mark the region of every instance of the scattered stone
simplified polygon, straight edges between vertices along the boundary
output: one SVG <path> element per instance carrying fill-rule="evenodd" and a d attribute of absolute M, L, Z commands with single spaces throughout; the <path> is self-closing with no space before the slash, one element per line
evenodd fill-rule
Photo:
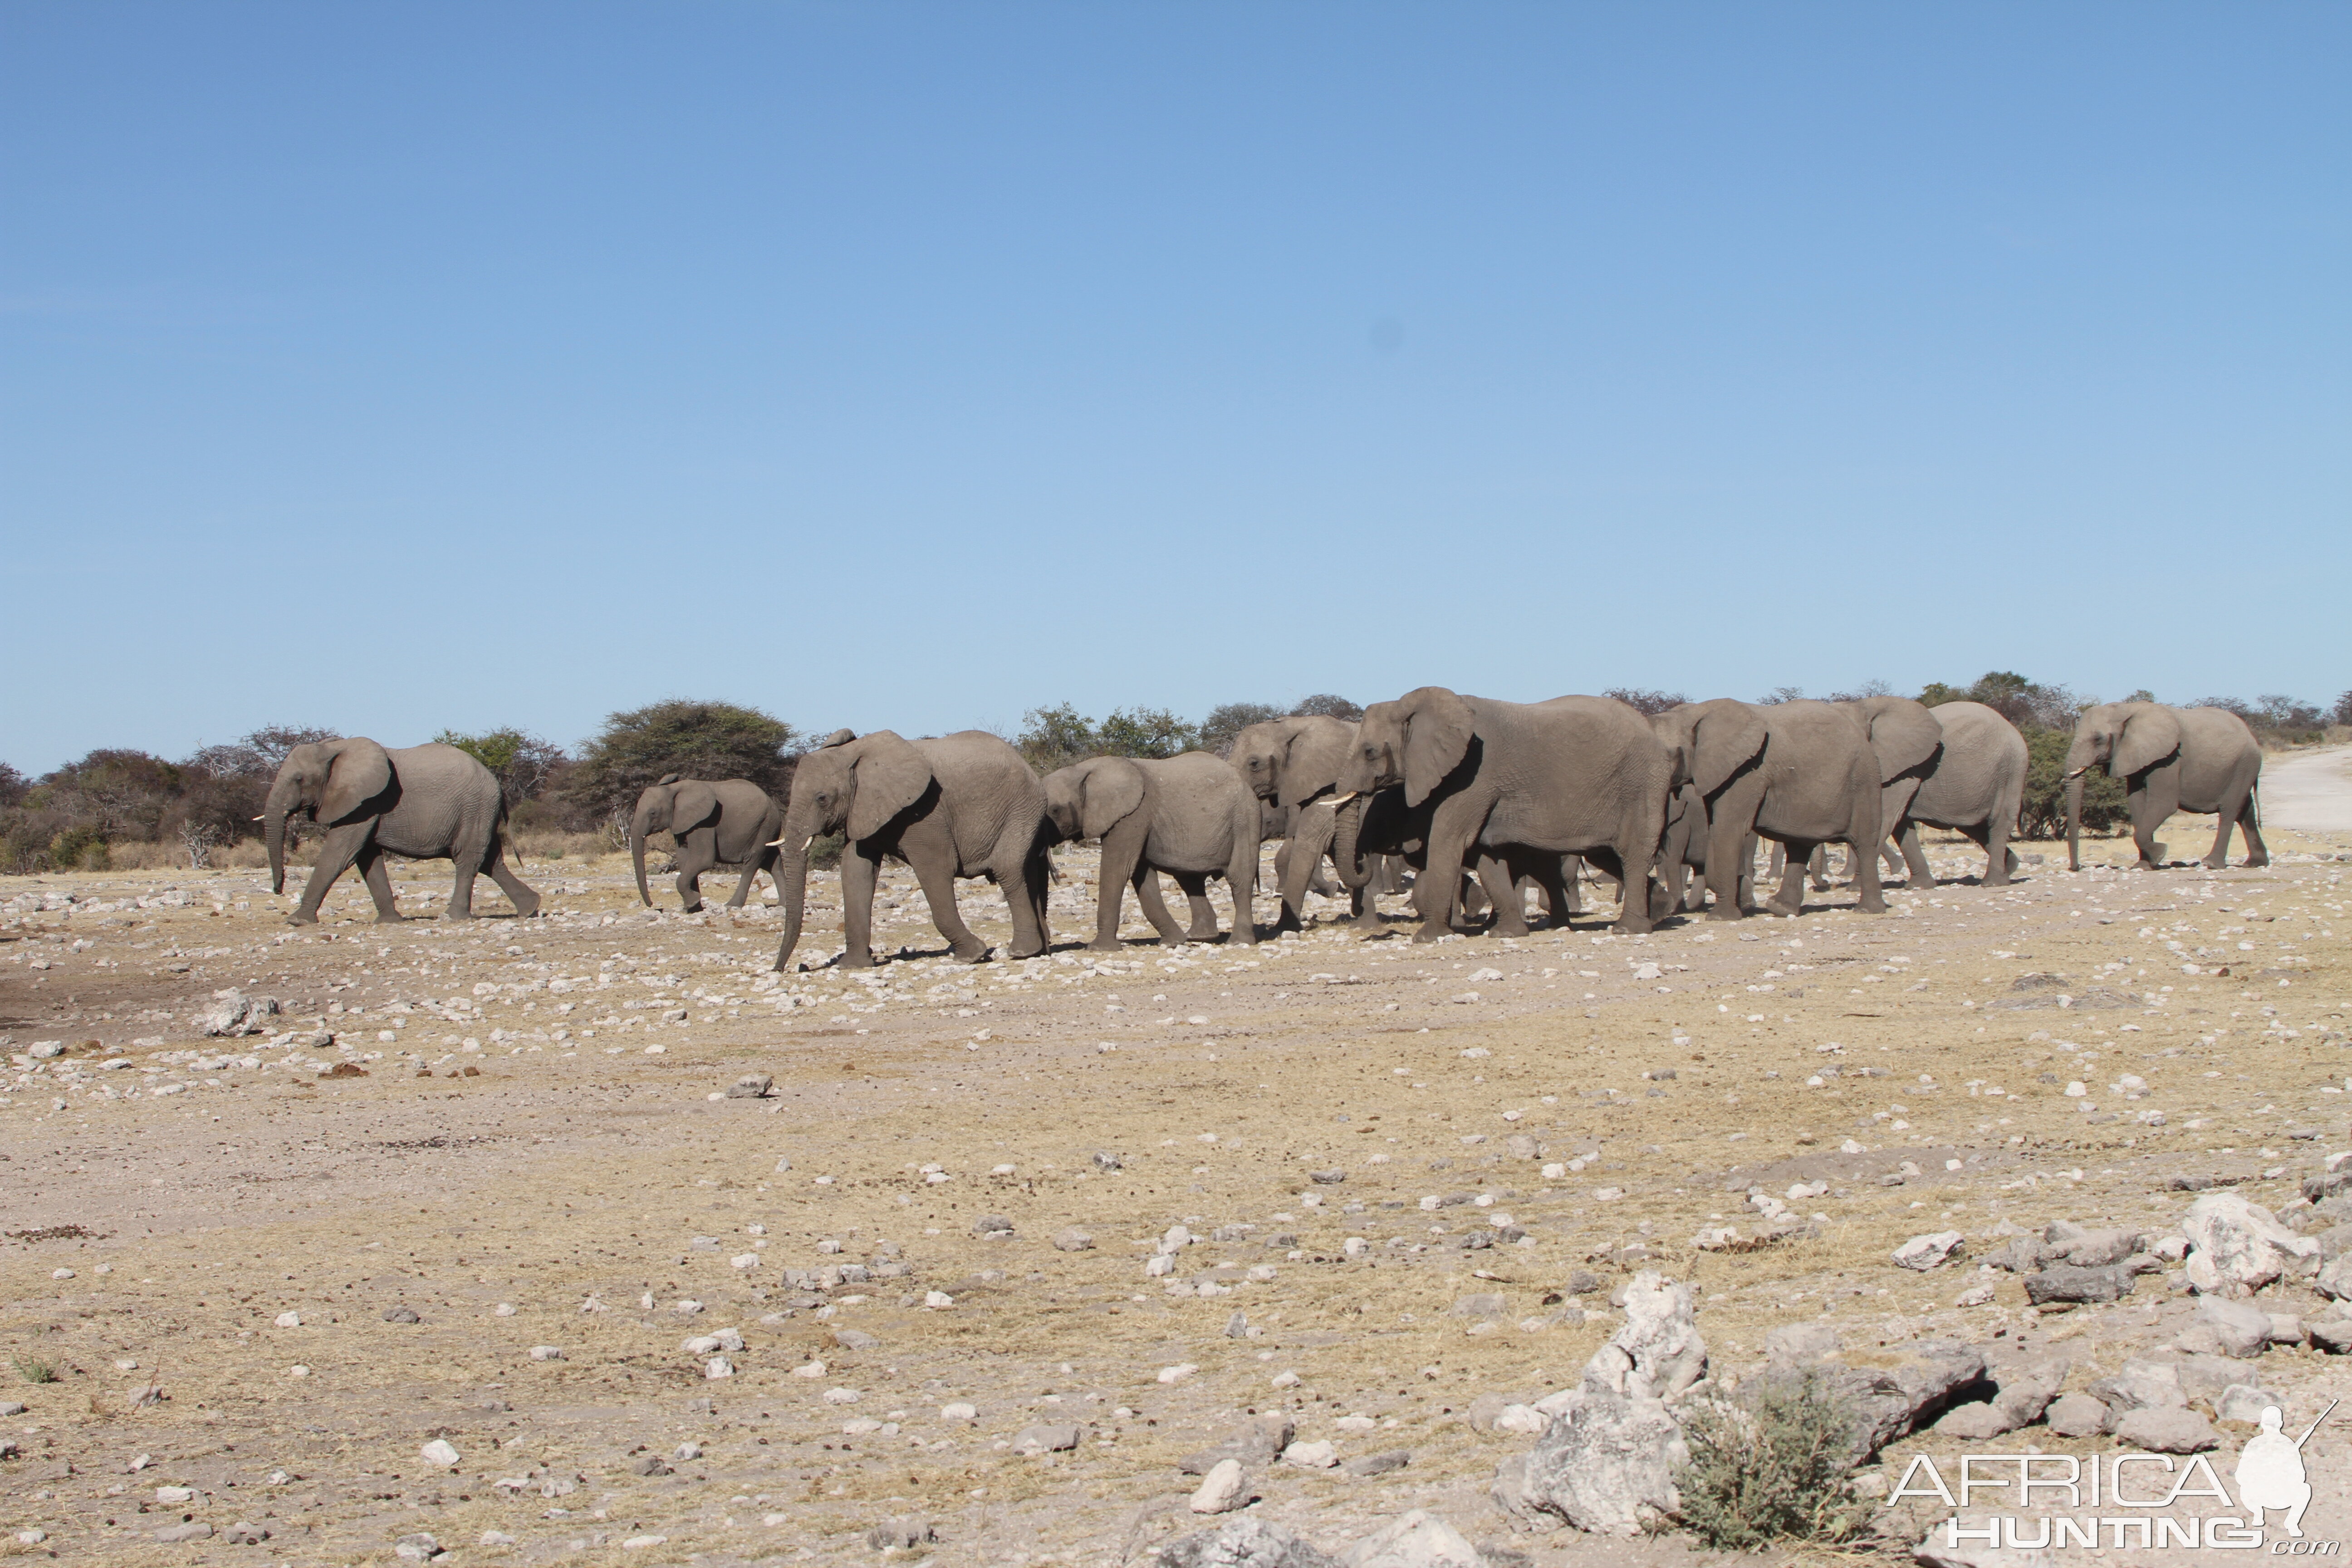
<path fill-rule="evenodd" d="M 1076 1449 L 1080 1439 L 1080 1429 L 1076 1425 L 1068 1423 L 1034 1425 L 1023 1429 L 1013 1439 L 1013 1449 L 1027 1456 Z"/>
<path fill-rule="evenodd" d="M 739 1079 L 723 1092 L 726 1100 L 767 1098 L 772 1091 L 772 1077 L 763 1074 L 746 1074 Z"/>
<path fill-rule="evenodd" d="M 2262 1354 L 2271 1341 L 2272 1325 L 2269 1314 L 2250 1303 L 2216 1297 L 2206 1297 L 2199 1302 L 2198 1322 L 2181 1338 L 2189 1339 L 2200 1329 L 2210 1330 L 2221 1354 L 2246 1360 Z M 2201 1350 L 2207 1348 L 2201 1343 L 2182 1345 L 2182 1349 Z"/>
<path fill-rule="evenodd" d="M 1091 1234 L 1076 1226 L 1071 1226 L 1060 1231 L 1054 1237 L 1052 1244 L 1055 1249 L 1069 1252 L 1090 1250 L 1095 1247 L 1095 1239 Z"/>
<path fill-rule="evenodd" d="M 1204 1475 L 1224 1460 L 1234 1460 L 1246 1470 L 1260 1470 L 1278 1458 L 1296 1437 L 1295 1423 L 1287 1414 L 1276 1412 L 1245 1420 L 1235 1431 L 1213 1447 L 1183 1458 L 1179 1462 L 1179 1470 L 1187 1475 Z"/>
<path fill-rule="evenodd" d="M 2089 1394 L 2078 1392 L 2063 1394 L 2052 1402 L 2046 1413 L 2046 1423 L 2053 1435 L 2063 1437 L 2088 1437 L 2104 1434 L 2113 1415 L 2104 1402 Z"/>
<path fill-rule="evenodd" d="M 2232 1384 L 2224 1389 L 2215 1404 L 2215 1415 L 2220 1420 L 2258 1424 L 2265 1407 L 2284 1407 L 2284 1401 L 2276 1394 L 2257 1385 Z"/>
<path fill-rule="evenodd" d="M 1836 1354 L 1840 1348 L 1840 1340 L 1834 1329 L 1824 1323 L 1808 1322 L 1775 1329 L 1768 1332 L 1765 1342 L 1768 1362 L 1781 1366 L 1801 1366 Z"/>
<path fill-rule="evenodd" d="M 657 1455 L 646 1454 L 639 1458 L 629 1466 L 630 1473 L 643 1477 L 663 1476 L 674 1473 L 672 1468 Z"/>
<path fill-rule="evenodd" d="M 1285 1462 L 1308 1468 L 1329 1468 L 1338 1466 L 1338 1458 L 1335 1445 L 1328 1439 L 1307 1442 L 1294 1442 L 1284 1448 L 1281 1458 Z"/>
<path fill-rule="evenodd" d="M 2116 1267 L 2081 1267 L 2059 1264 L 2025 1276 L 2023 1280 L 2030 1303 L 2038 1306 L 2050 1303 L 2071 1304 L 2112 1302 L 2131 1294 L 2136 1279 L 2128 1269 Z"/>
<path fill-rule="evenodd" d="M 2136 1358 L 2126 1361 L 2118 1373 L 2093 1383 L 2088 1392 L 2118 1415 L 2146 1409 L 2180 1408 L 2186 1405 L 2187 1396 L 2179 1383 L 2175 1363 Z"/>
<path fill-rule="evenodd" d="M 404 1305 L 397 1305 L 383 1310 L 381 1321 L 390 1323 L 418 1323 L 421 1320 L 419 1314 L 413 1309 Z"/>
<path fill-rule="evenodd" d="M 2307 1330 L 2309 1342 L 2327 1354 L 2342 1354 L 2352 1350 L 2352 1320 L 2338 1319 L 2309 1324 Z"/>
<path fill-rule="evenodd" d="M 234 989 L 217 993 L 212 1005 L 197 1013 L 194 1021 L 200 1031 L 207 1037 L 236 1037 L 264 1033 L 268 1026 L 264 1020 L 281 1012 L 278 1000 L 268 997 L 248 998 Z"/>
<path fill-rule="evenodd" d="M 1497 1470 L 1496 1500 L 1517 1518 L 1538 1512 L 1556 1515 L 1583 1530 L 1629 1535 L 1679 1507 L 1673 1471 L 1689 1458 L 1681 1428 L 1664 1401 L 1687 1390 L 1706 1373 L 1706 1344 L 1696 1330 L 1691 1287 L 1667 1284 L 1655 1272 L 1643 1271 L 1624 1289 L 1625 1323 L 1588 1363 L 1580 1387 L 1541 1401 L 1534 1407 L 1550 1418 L 1530 1454 Z"/>
<path fill-rule="evenodd" d="M 876 1348 L 881 1342 L 876 1336 L 864 1331 L 854 1329 L 835 1330 L 832 1337 L 837 1345 L 849 1350 L 865 1350 Z"/>
<path fill-rule="evenodd" d="M 1397 1519 L 1348 1550 L 1341 1560 L 1346 1568 L 1488 1568 L 1477 1549 L 1444 1521 L 1416 1509 Z"/>
<path fill-rule="evenodd" d="M 2289 1273 L 2316 1268 L 2320 1252 L 2317 1242 L 2279 1225 L 2271 1212 L 2233 1193 L 2210 1193 L 2193 1203 L 2181 1225 L 2189 1245 L 2186 1268 L 2191 1288 L 2207 1296 L 2243 1297 Z"/>
<path fill-rule="evenodd" d="M 2185 1454 L 2202 1452 L 2220 1446 L 2220 1434 L 2204 1417 L 2184 1407 L 2137 1409 L 2124 1415 L 2116 1426 L 2116 1437 L 2126 1446 L 2155 1453 Z"/>
<path fill-rule="evenodd" d="M 934 1543 L 939 1539 L 931 1521 L 919 1516 L 888 1519 L 870 1528 L 866 1539 L 868 1547 L 876 1551 L 913 1550 Z"/>
<path fill-rule="evenodd" d="M 2045 1257 L 2076 1268 L 2101 1268 L 2119 1263 L 2142 1250 L 2145 1238 L 2143 1232 L 2121 1229 L 2079 1233 L 2063 1241 L 2046 1237 Z"/>
<path fill-rule="evenodd" d="M 1337 1562 L 1286 1528 L 1247 1514 L 1212 1530 L 1179 1539 L 1159 1548 L 1148 1561 L 1149 1568 L 1340 1568 Z"/>
<path fill-rule="evenodd" d="M 1948 1231 L 1915 1237 L 1895 1249 L 1891 1258 L 1899 1266 L 1915 1270 L 1927 1270 L 1940 1266 L 1955 1257 L 1965 1238 L 1960 1231 Z"/>
<path fill-rule="evenodd" d="M 163 1543 L 179 1543 L 210 1539 L 214 1532 L 213 1526 L 207 1522 L 197 1521 L 163 1527 L 153 1531 L 152 1539 Z"/>
<path fill-rule="evenodd" d="M 1924 1341 L 1899 1348 L 1900 1360 L 1893 1367 L 1861 1369 L 1832 1362 L 1822 1368 L 1823 1380 L 1832 1396 L 1843 1399 L 1856 1419 L 1848 1456 L 1859 1466 L 1886 1444 L 1937 1418 L 1951 1404 L 1979 1385 L 1986 1373 L 1982 1353 L 1969 1347 L 1948 1341 Z"/>
<path fill-rule="evenodd" d="M 1347 1462 L 1343 1468 L 1352 1476 L 1361 1479 L 1369 1479 L 1391 1473 L 1408 1466 L 1412 1458 L 1412 1450 L 1395 1450 L 1362 1457 Z"/>
<path fill-rule="evenodd" d="M 394 1544 L 395 1556 L 405 1562 L 428 1562 L 439 1554 L 442 1549 L 436 1538 L 428 1533 L 418 1532 L 400 1537 Z"/>
<path fill-rule="evenodd" d="M 1459 1298 L 1452 1308 L 1452 1315 L 1485 1319 L 1500 1318 L 1506 1314 L 1507 1308 L 1505 1297 L 1498 1293 L 1475 1293 Z"/>
<path fill-rule="evenodd" d="M 419 1452 L 425 1462 L 438 1468 L 456 1468 L 461 1462 L 459 1452 L 446 1439 L 436 1438 L 424 1445 Z"/>
<path fill-rule="evenodd" d="M 999 1215 L 986 1215 L 974 1221 L 971 1229 L 973 1236 L 984 1238 L 1011 1236 L 1014 1230 L 1013 1222 L 1008 1217 Z"/>
<path fill-rule="evenodd" d="M 1092 1162 L 1098 1169 L 1108 1172 L 1122 1169 L 1121 1157 L 1116 1153 L 1106 1151 L 1097 1151 L 1091 1156 Z"/>
<path fill-rule="evenodd" d="M 1189 1509 L 1195 1513 L 1208 1515 L 1224 1513 L 1243 1505 L 1247 1500 L 1247 1485 L 1243 1467 L 1235 1459 L 1224 1458 L 1213 1465 L 1189 1500 Z"/>

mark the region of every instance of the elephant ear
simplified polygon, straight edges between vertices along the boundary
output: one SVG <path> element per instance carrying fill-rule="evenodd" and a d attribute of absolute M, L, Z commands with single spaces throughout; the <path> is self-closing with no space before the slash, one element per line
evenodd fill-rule
<path fill-rule="evenodd" d="M 854 791 L 846 826 L 847 837 L 861 840 L 877 834 L 889 821 L 916 804 L 933 782 L 933 774 L 924 757 L 913 745 L 896 733 L 886 730 L 873 732 L 856 742 L 843 742 L 856 748 L 853 763 Z"/>
<path fill-rule="evenodd" d="M 1082 765 L 1079 794 L 1082 837 L 1099 839 L 1144 804 L 1145 784 L 1142 770 L 1127 758 L 1100 758 Z"/>
<path fill-rule="evenodd" d="M 671 773 L 664 775 L 656 781 L 656 787 L 672 785 L 680 783 L 681 774 Z"/>
<path fill-rule="evenodd" d="M 1468 703 L 1453 690 L 1437 687 L 1423 687 L 1407 694 L 1398 702 L 1407 725 L 1403 761 L 1407 805 L 1419 806 L 1465 759 L 1474 731 L 1475 719 Z"/>
<path fill-rule="evenodd" d="M 719 813 L 719 803 L 716 793 L 709 783 L 701 781 L 688 781 L 677 785 L 672 796 L 669 830 L 681 837 L 692 830 L 715 821 Z"/>
<path fill-rule="evenodd" d="M 2113 777 L 2126 778 L 2157 764 L 2180 748 L 2181 731 L 2176 715 L 2169 709 L 2155 704 L 2141 705 L 2125 722 L 2113 752 L 2108 769 Z"/>
<path fill-rule="evenodd" d="M 1769 738 L 1769 725 L 1762 715 L 1750 706 L 1729 699 L 1705 704 L 1693 721 L 1694 748 L 1690 760 L 1690 777 L 1704 797 L 1712 798 L 1746 765 L 1764 752 Z"/>
<path fill-rule="evenodd" d="M 357 816 L 366 805 L 385 792 L 392 781 L 392 768 L 387 751 L 370 739 L 359 738 L 329 742 L 331 759 L 320 802 L 319 821 L 329 826 Z"/>
<path fill-rule="evenodd" d="M 1321 786 L 1313 782 L 1313 771 L 1306 766 L 1307 753 L 1315 744 L 1316 728 L 1310 720 L 1294 718 L 1286 721 L 1283 733 L 1281 782 L 1277 793 L 1278 804 L 1286 808 L 1295 808 L 1304 804 Z"/>
<path fill-rule="evenodd" d="M 1943 742 L 1942 728 L 1929 710 L 1914 700 L 1897 697 L 1871 698 L 1861 704 L 1872 745 L 1879 763 L 1882 784 L 1923 769 L 1936 755 Z"/>
<path fill-rule="evenodd" d="M 1689 704 L 1684 704 L 1647 718 L 1649 727 L 1666 752 L 1670 767 L 1669 790 L 1678 792 L 1691 783 L 1695 720 Z"/>

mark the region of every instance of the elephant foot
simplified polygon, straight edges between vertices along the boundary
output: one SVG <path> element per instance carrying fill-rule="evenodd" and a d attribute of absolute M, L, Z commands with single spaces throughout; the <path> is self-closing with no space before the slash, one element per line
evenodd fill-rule
<path fill-rule="evenodd" d="M 1766 900 L 1760 908 L 1763 912 L 1785 918 L 1796 918 L 1800 913 L 1801 906 L 1783 903 L 1780 899 L 1774 898 Z"/>
<path fill-rule="evenodd" d="M 1027 950 L 1016 947 L 1007 947 L 1007 958 L 1017 961 L 1042 956 L 1049 952 L 1049 946 L 1042 943 Z M 986 956 L 984 949 L 982 956 Z"/>
<path fill-rule="evenodd" d="M 1099 937 L 1086 944 L 1090 951 L 1114 952 L 1123 951 L 1125 943 L 1115 937 Z"/>
<path fill-rule="evenodd" d="M 833 966 L 846 970 L 863 970 L 876 967 L 875 961 L 869 952 L 861 952 L 846 950 L 835 959 Z"/>
<path fill-rule="evenodd" d="M 693 914 L 703 912 L 704 905 L 698 901 L 694 903 L 682 906 L 681 913 Z"/>
<path fill-rule="evenodd" d="M 2242 863 L 2244 868 L 2259 868 L 2267 867 L 2270 863 L 2270 859 L 2266 853 L 2259 856 L 2250 858 Z"/>
<path fill-rule="evenodd" d="M 1612 923 L 1611 930 L 1620 934 L 1643 934 L 1650 932 L 1653 929 L 1653 923 L 1648 921 L 1637 921 L 1622 919 Z"/>
<path fill-rule="evenodd" d="M 407 923 L 407 918 L 395 911 L 383 911 L 376 916 L 375 924 L 383 925 Z"/>
<path fill-rule="evenodd" d="M 317 915 L 298 910 L 287 916 L 287 923 L 295 926 L 314 925 L 318 923 Z"/>
<path fill-rule="evenodd" d="M 541 900 L 533 900 L 530 904 L 517 906 L 517 917 L 522 919 L 536 918 L 541 907 Z"/>
<path fill-rule="evenodd" d="M 1886 912 L 1888 907 L 1883 897 L 1860 900 L 1857 907 L 1861 912 L 1878 914 Z"/>
<path fill-rule="evenodd" d="M 1446 925 L 1434 922 L 1426 922 L 1414 931 L 1412 940 L 1416 944 L 1433 943 L 1446 936 L 1467 933 L 1457 932 Z"/>
<path fill-rule="evenodd" d="M 951 945 L 950 954 L 954 962 L 966 964 L 976 964 L 987 959 L 990 951 L 985 944 L 976 943 L 970 947 Z"/>
<path fill-rule="evenodd" d="M 1706 916 L 1712 921 L 1735 921 L 1745 919 L 1753 911 L 1740 905 L 1735 900 L 1727 903 L 1721 900 L 1706 907 Z"/>
<path fill-rule="evenodd" d="M 1286 906 L 1273 929 L 1276 933 L 1295 932 L 1303 931 L 1304 926 L 1296 912 Z"/>

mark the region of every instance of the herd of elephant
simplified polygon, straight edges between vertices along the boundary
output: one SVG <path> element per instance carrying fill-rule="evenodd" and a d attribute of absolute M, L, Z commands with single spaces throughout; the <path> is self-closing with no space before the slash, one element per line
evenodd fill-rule
<path fill-rule="evenodd" d="M 845 967 L 870 966 L 872 907 L 883 860 L 909 865 L 956 959 L 976 963 L 989 952 L 959 914 L 955 880 L 983 876 L 1006 892 L 1017 959 L 1047 950 L 1048 850 L 1061 841 L 1101 842 L 1095 948 L 1114 948 L 1128 887 L 1164 942 L 1211 940 L 1218 934 L 1205 882 L 1222 875 L 1233 889 L 1234 942 L 1258 940 L 1252 912 L 1263 841 L 1279 838 L 1280 931 L 1297 929 L 1306 896 L 1327 858 L 1366 930 L 1382 926 L 1372 896 L 1409 864 L 1420 942 L 1448 934 L 1491 903 L 1495 934 L 1525 935 L 1529 889 L 1559 924 L 1579 911 L 1578 876 L 1587 863 L 1620 884 L 1619 931 L 1643 932 L 1677 910 L 1733 921 L 1757 910 L 1750 878 L 1759 838 L 1785 849 L 1780 886 L 1759 908 L 1788 916 L 1802 908 L 1806 863 L 1822 845 L 1844 843 L 1861 910 L 1885 910 L 1878 860 L 1893 842 L 1915 888 L 1934 885 L 1918 829 L 1956 829 L 1985 852 L 1984 885 L 2005 885 L 2029 763 L 2025 740 L 1998 710 L 1969 700 L 1930 707 L 1899 697 L 1752 704 L 1726 699 L 1682 705 L 1651 716 L 1610 697 L 1570 696 L 1526 705 L 1425 687 L 1367 709 L 1360 721 L 1296 715 L 1242 730 L 1226 759 L 1196 751 L 1168 759 L 1089 758 L 1040 777 L 1005 740 L 978 730 L 911 741 L 891 731 L 837 731 L 800 758 L 784 804 L 749 782 L 665 779 L 643 792 L 629 835 L 641 899 L 648 835 L 674 836 L 678 889 L 688 911 L 700 907 L 698 878 L 717 864 L 742 867 L 730 907 L 742 906 L 762 870 L 776 882 L 785 924 L 774 966 L 784 970 L 802 937 L 813 842 L 839 835 Z M 447 915 L 467 917 L 475 876 L 489 875 L 526 917 L 541 901 L 506 863 L 506 807 L 497 779 L 469 753 L 442 743 L 396 750 L 353 738 L 298 746 L 284 760 L 263 814 L 273 892 L 283 891 L 286 820 L 304 816 L 324 829 L 314 871 L 290 921 L 310 924 L 334 879 L 356 864 L 383 921 L 399 916 L 383 858 L 452 859 L 457 875 Z M 2244 721 L 2225 710 L 2126 702 L 2084 710 L 2066 761 L 2070 864 L 2078 869 L 2082 776 L 2097 767 L 2124 781 L 2141 868 L 2162 864 L 2156 829 L 2177 810 L 2216 813 L 2220 828 L 2205 865 L 2221 866 L 2235 826 L 2253 866 L 2268 862 L 2255 812 L 2262 749 Z M 1158 873 L 1171 875 L 1191 901 L 1191 925 L 1180 927 L 1160 898 Z"/>

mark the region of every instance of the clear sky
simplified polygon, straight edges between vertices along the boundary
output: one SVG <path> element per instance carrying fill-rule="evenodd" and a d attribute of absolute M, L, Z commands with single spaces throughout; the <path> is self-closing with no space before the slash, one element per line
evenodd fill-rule
<path fill-rule="evenodd" d="M 2099 694 L 2332 696 L 2351 684 L 2352 9 L 2341 5 L 516 4 L 11 4 L 0 5 L 1 757 L 34 773 L 101 743 L 179 753 L 269 722 L 321 724 L 396 743 L 512 722 L 569 744 L 614 710 L 677 694 L 759 703 L 804 729 L 1014 727 L 1033 705 L 1208 707 L 1328 690 L 1371 701 L 1426 682 L 1522 700 L 1633 683 L 1710 696 L 2021 672 Z"/>

